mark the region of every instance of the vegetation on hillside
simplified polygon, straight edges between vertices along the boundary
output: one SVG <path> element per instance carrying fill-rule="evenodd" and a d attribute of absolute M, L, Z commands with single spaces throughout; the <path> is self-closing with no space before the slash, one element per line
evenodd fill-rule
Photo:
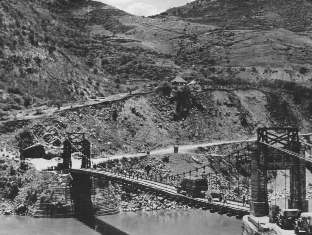
<path fill-rule="evenodd" d="M 311 4 L 303 0 L 295 4 L 296 8 L 289 10 L 285 7 L 277 8 L 281 1 L 274 2 L 271 11 L 267 0 L 250 5 L 250 1 L 195 1 L 183 7 L 170 10 L 165 14 L 149 18 L 133 16 L 102 3 L 90 1 L 56 0 L 32 1 L 2 0 L 0 4 L 0 54 L 0 117 L 4 121 L 0 130 L 7 135 L 2 141 L 16 146 L 15 130 L 27 127 L 34 133 L 39 142 L 59 147 L 67 131 L 82 131 L 88 133 L 95 150 L 94 155 L 142 151 L 178 142 L 182 143 L 218 139 L 247 138 L 258 126 L 281 125 L 294 125 L 304 132 L 311 130 L 311 112 L 312 41 L 307 27 L 298 29 L 300 17 L 309 17 L 310 11 L 302 11 L 302 16 L 290 19 L 293 13 L 304 8 L 309 9 Z M 5 122 L 7 115 L 13 116 L 21 109 L 40 106 L 37 111 L 52 105 L 59 107 L 64 103 L 70 107 L 74 101 L 80 101 L 110 94 L 135 90 L 151 91 L 156 88 L 156 94 L 144 95 L 119 101 L 57 112 L 48 118 L 20 121 Z M 177 75 L 192 83 L 189 88 L 175 89 L 170 82 Z M 294 6 L 294 2 L 284 1 L 285 6 Z M 280 21 L 266 21 L 273 15 Z M 248 14 L 243 18 L 242 11 Z M 192 18 L 197 11 L 197 18 Z M 222 27 L 229 22 L 229 27 Z"/>
<path fill-rule="evenodd" d="M 9 215 L 13 214 L 22 215 L 26 215 L 34 213 L 39 203 L 47 203 L 52 202 L 53 194 L 53 186 L 61 187 L 62 184 L 66 185 L 68 182 L 60 176 L 54 173 L 48 172 L 39 172 L 26 163 L 22 164 L 20 162 L 12 153 L 1 150 L 0 153 L 0 195 L 1 199 L 0 208 L 0 214 L 5 214 Z M 57 201 L 53 202 L 57 204 Z"/>
<path fill-rule="evenodd" d="M 184 6 L 172 8 L 160 15 L 164 17 L 170 15 L 181 17 L 191 21 L 208 24 L 213 24 L 230 29 L 255 29 L 259 30 L 263 29 L 280 28 L 285 28 L 294 31 L 305 31 L 310 29 L 311 25 L 311 15 L 312 3 L 308 0 L 300 0 L 296 1 L 288 0 L 277 0 L 273 1 L 269 0 L 256 1 L 244 0 L 218 0 L 214 1 L 204 0 L 196 0 Z"/>

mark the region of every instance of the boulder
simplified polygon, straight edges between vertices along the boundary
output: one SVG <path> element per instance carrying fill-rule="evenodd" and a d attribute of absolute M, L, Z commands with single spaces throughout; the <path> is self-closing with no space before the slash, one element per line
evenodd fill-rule
<path fill-rule="evenodd" d="M 16 214 L 20 215 L 24 215 L 27 211 L 28 209 L 26 205 L 22 204 L 20 206 L 19 204 L 15 210 Z"/>

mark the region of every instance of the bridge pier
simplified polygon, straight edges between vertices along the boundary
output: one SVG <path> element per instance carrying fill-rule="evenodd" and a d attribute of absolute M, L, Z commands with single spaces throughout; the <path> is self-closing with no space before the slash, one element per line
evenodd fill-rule
<path fill-rule="evenodd" d="M 72 182 L 71 193 L 71 197 L 74 203 L 74 209 L 75 217 L 77 218 L 91 227 L 94 227 L 95 223 L 95 219 L 93 206 L 91 198 L 92 188 L 92 179 L 89 175 L 85 174 L 80 174 L 72 173 L 73 180 Z"/>
<path fill-rule="evenodd" d="M 251 159 L 251 173 L 252 171 L 251 178 L 251 199 L 250 206 L 251 214 L 257 217 L 267 216 L 269 213 L 268 197 L 267 188 L 267 172 L 265 167 L 266 163 L 267 148 L 258 144 L 258 147 L 256 153 L 252 154 Z"/>
<path fill-rule="evenodd" d="M 294 209 L 298 209 L 304 212 L 308 212 L 308 202 L 306 199 L 306 170 L 305 166 L 304 161 L 299 159 L 295 159 L 294 161 L 294 165 L 290 168 L 290 198 L 288 204 L 289 208 Z"/>

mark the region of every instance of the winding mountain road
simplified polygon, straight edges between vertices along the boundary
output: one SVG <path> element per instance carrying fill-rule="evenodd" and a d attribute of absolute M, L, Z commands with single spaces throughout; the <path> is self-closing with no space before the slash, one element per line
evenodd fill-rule
<path fill-rule="evenodd" d="M 10 112 L 6 117 L 6 118 L 0 121 L 0 125 L 10 122 L 26 121 L 28 120 L 44 118 L 51 116 L 55 114 L 76 109 L 83 108 L 96 105 L 112 102 L 120 101 L 124 99 L 130 98 L 137 95 L 148 94 L 152 92 L 150 91 L 146 92 L 142 92 L 124 93 L 120 93 L 105 97 L 100 97 L 93 99 L 88 100 L 66 105 L 59 108 L 53 107 L 44 106 L 28 109 L 17 111 Z"/>

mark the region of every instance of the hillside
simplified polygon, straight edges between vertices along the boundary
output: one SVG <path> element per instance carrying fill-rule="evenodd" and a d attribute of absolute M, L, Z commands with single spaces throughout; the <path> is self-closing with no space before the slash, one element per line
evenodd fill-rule
<path fill-rule="evenodd" d="M 85 132 L 87 138 L 92 142 L 92 152 L 94 156 L 141 152 L 170 145 L 204 142 L 211 142 L 219 140 L 239 140 L 254 137 L 257 126 L 298 126 L 301 132 L 310 132 L 312 127 L 311 122 L 311 111 L 303 110 L 301 105 L 294 103 L 293 97 L 284 92 L 280 93 L 273 90 L 250 89 L 215 89 L 198 92 L 192 91 L 188 99 L 181 104 L 183 112 L 177 111 L 178 101 L 168 97 L 154 93 L 146 95 L 139 95 L 127 98 L 119 101 L 109 102 L 88 107 L 62 111 L 48 118 L 40 118 L 25 122 L 13 121 L 1 127 L 2 135 L 0 145 L 17 146 L 15 137 L 25 126 L 34 136 L 34 140 L 46 146 L 61 147 L 61 142 L 65 140 L 66 132 Z M 59 156 L 60 151 L 53 151 Z"/>
<path fill-rule="evenodd" d="M 274 3 L 272 15 L 279 14 L 279 21 L 269 21 L 269 1 L 195 1 L 181 8 L 175 8 L 159 16 L 141 17 L 131 15 L 107 5 L 93 1 L 53 0 L 35 1 L 1 0 L 0 5 L 0 53 L 0 116 L 2 120 L 0 127 L 2 144 L 16 145 L 14 137 L 21 128 L 30 128 L 39 140 L 51 145 L 50 138 L 44 139 L 46 133 L 63 141 L 66 131 L 78 130 L 87 132 L 97 154 L 144 151 L 148 149 L 175 143 L 197 142 L 207 140 L 245 138 L 253 134 L 258 126 L 297 125 L 302 132 L 312 132 L 311 54 L 312 48 L 311 34 L 307 26 L 298 28 L 300 17 L 309 18 L 310 3 L 306 1 L 283 1 L 285 7 L 278 8 L 278 3 Z M 47 118 L 42 117 L 32 120 L 14 120 L 14 115 L 21 110 L 33 108 L 43 109 L 55 105 L 70 107 L 77 103 L 86 103 L 92 99 L 132 90 L 153 91 L 163 81 L 169 81 L 179 74 L 188 81 L 196 80 L 196 86 L 191 88 L 191 94 L 182 97 L 187 112 L 180 112 L 181 102 L 173 93 L 171 98 L 157 93 L 136 96 L 104 104 L 68 109 L 51 115 Z M 261 9 L 266 18 L 253 17 Z M 295 3 L 296 7 L 286 12 L 286 5 L 291 8 Z M 247 20 L 241 19 L 242 12 L 246 13 Z M 295 12 L 301 8 L 300 15 Z M 209 18 L 209 14 L 216 14 Z"/>
<path fill-rule="evenodd" d="M 183 18 L 193 22 L 217 25 L 229 29 L 242 30 L 247 29 L 266 30 L 274 28 L 284 28 L 293 31 L 304 31 L 311 30 L 312 16 L 312 2 L 308 0 L 274 0 L 276 1 L 268 0 L 196 0 L 186 5 L 170 9 L 166 12 L 162 13 L 161 16 L 175 16 Z"/>
<path fill-rule="evenodd" d="M 1 112 L 22 109 L 30 106 L 77 100 L 86 99 L 92 96 L 101 96 L 137 88 L 141 84 L 148 85 L 148 81 L 161 79 L 172 72 L 171 66 L 162 66 L 158 61 L 167 57 L 154 51 L 142 49 L 135 45 L 128 47 L 127 43 L 135 43 L 135 40 L 122 38 L 116 34 L 125 32 L 133 28 L 119 22 L 118 18 L 128 14 L 101 3 L 81 1 L 31 1 L 3 0 L 0 4 L 0 29 L 1 34 L 0 41 L 1 54 L 0 58 L 1 96 L 0 104 Z"/>

